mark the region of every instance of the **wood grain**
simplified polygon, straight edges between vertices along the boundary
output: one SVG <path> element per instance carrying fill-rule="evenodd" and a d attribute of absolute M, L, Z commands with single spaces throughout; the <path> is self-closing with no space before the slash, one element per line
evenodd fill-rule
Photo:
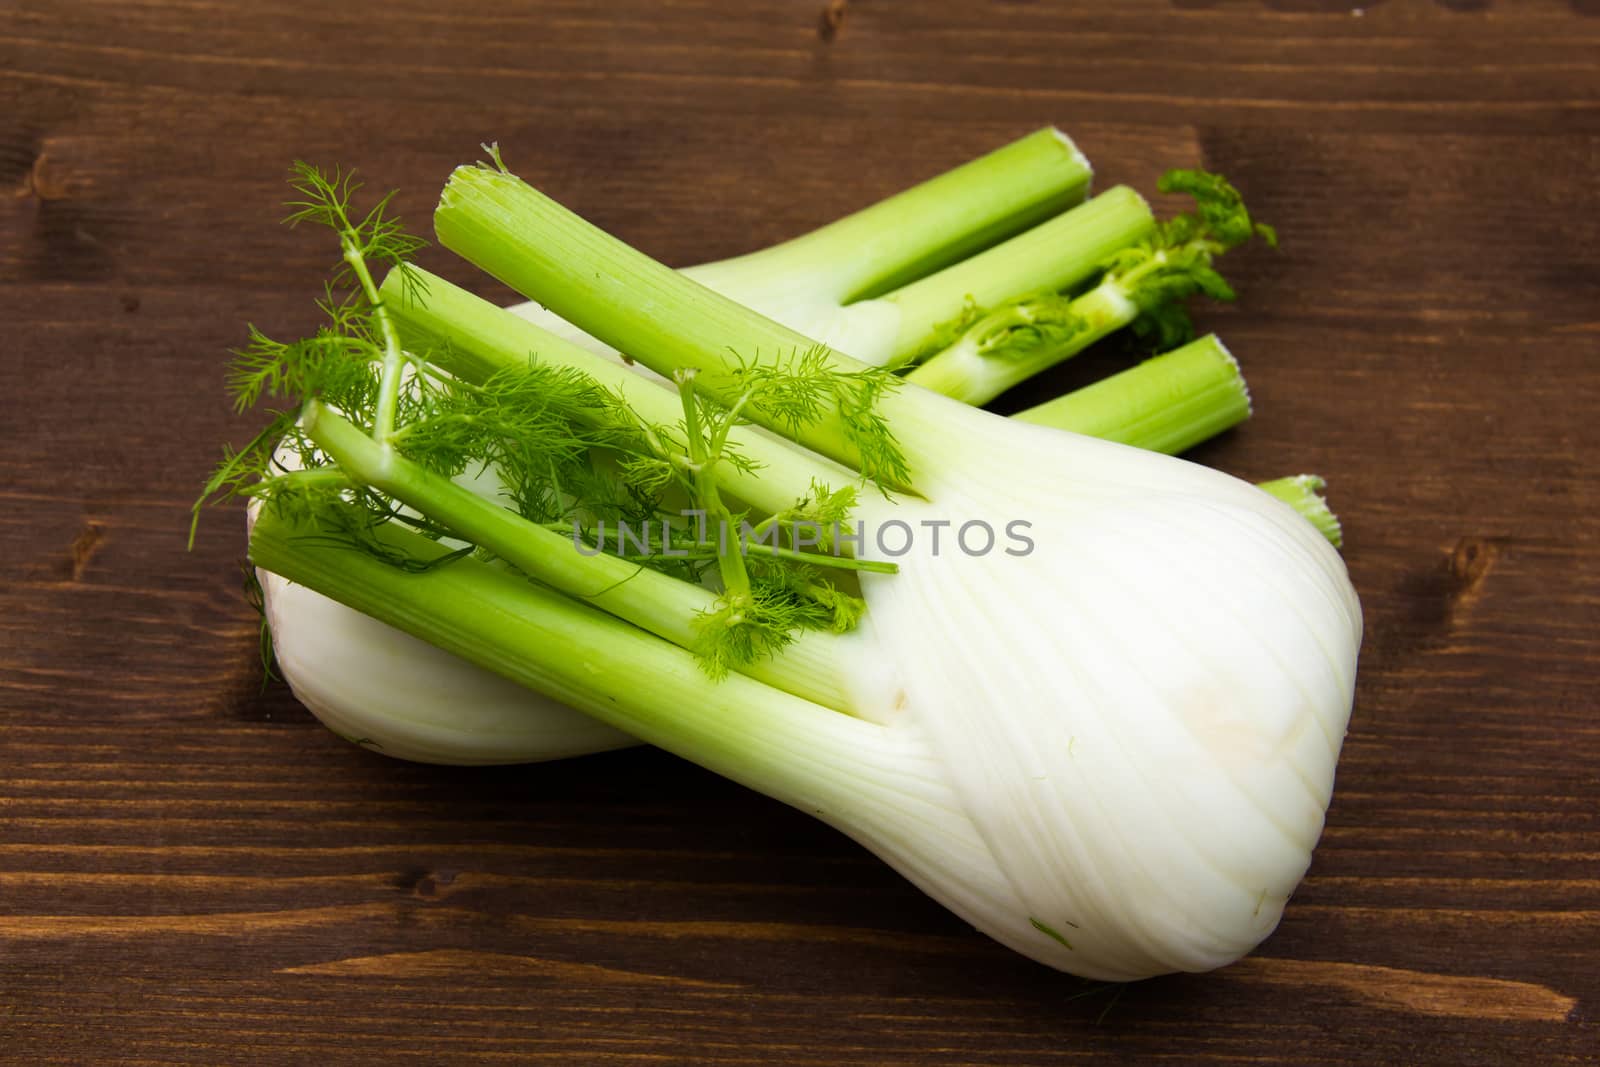
<path fill-rule="evenodd" d="M 798 0 L 321 5 L 298 0 L 11 0 L 0 27 L 0 1059 L 42 1063 L 387 1063 L 1044 1064 L 1061 1062 L 1592 1063 L 1600 1044 L 1600 730 L 1594 692 L 1600 612 L 1600 505 L 1592 459 L 1600 445 L 1600 220 L 1592 206 L 1600 149 L 1600 5 L 1556 2 L 919 2 Z M 1281 252 L 1243 251 L 1231 266 L 1244 300 L 1203 314 L 1245 362 L 1258 416 L 1196 457 L 1251 478 L 1314 469 L 1330 478 L 1369 623 L 1357 707 L 1324 842 L 1279 931 L 1256 957 L 1213 975 L 1164 978 L 1113 992 L 1042 971 L 971 933 L 855 846 L 799 815 L 655 752 L 624 752 L 544 767 L 461 770 L 399 764 L 341 743 L 259 675 L 253 617 L 237 592 L 240 516 L 212 514 L 194 553 L 183 552 L 188 503 L 221 441 L 245 437 L 222 397 L 219 362 L 250 320 L 284 334 L 308 328 L 325 250 L 275 225 L 283 168 L 295 157 L 359 167 L 421 220 L 446 170 L 496 138 L 524 174 L 600 224 L 673 264 L 722 257 L 782 239 L 1052 121 L 1074 133 L 1109 182 L 1149 186 L 1162 167 L 1200 162 L 1229 173 L 1286 238 Z M 1110 349 L 1054 374 L 1042 394 L 1118 365 Z M 498 298 L 506 295 L 434 249 L 424 264 Z"/>

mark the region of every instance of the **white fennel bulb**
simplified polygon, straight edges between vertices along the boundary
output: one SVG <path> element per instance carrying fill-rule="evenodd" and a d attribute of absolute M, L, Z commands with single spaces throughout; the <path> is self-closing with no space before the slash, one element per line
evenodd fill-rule
<path fill-rule="evenodd" d="M 859 840 L 980 931 L 1051 967 L 1111 981 L 1219 967 L 1248 952 L 1274 928 L 1318 841 L 1351 708 L 1361 633 L 1360 606 L 1338 553 L 1295 510 L 1251 485 L 1185 461 L 995 416 L 870 370 L 666 269 L 584 223 L 496 164 L 456 172 L 434 218 L 442 244 L 676 382 L 683 420 L 673 430 L 669 392 L 616 390 L 616 366 L 550 345 L 539 352 L 558 367 L 527 364 L 524 323 L 420 271 L 390 275 L 429 286 L 429 305 L 406 311 L 368 283 L 365 337 L 384 337 L 384 379 L 374 391 L 365 365 L 295 364 L 296 348 L 268 349 L 261 374 L 300 375 L 299 436 L 318 470 L 260 472 L 268 500 L 250 539 L 253 561 L 608 724 L 824 819 Z M 840 592 L 776 553 L 755 574 L 741 549 L 704 534 L 686 539 L 716 564 L 719 590 L 594 550 L 450 481 L 460 453 L 517 464 L 535 436 L 549 445 L 515 470 L 536 478 L 574 436 L 621 424 L 602 446 L 666 474 L 710 515 L 731 519 L 723 491 L 771 513 L 835 498 L 813 487 L 853 468 L 884 490 L 841 505 L 860 528 L 855 559 L 801 566 L 855 568 L 861 594 L 844 625 L 794 623 L 796 605 L 846 606 Z M 507 375 L 400 407 L 398 318 L 421 337 L 445 327 L 447 369 L 472 371 L 497 339 L 518 363 Z M 504 562 L 487 564 L 395 526 L 395 508 Z M 962 539 L 969 526 L 1026 533 L 1021 545 Z M 366 239 L 340 212 L 326 212 L 348 249 Z M 477 428 L 523 409 L 537 417 L 485 437 Z M 736 442 L 744 462 L 725 462 L 744 415 L 763 429 Z M 741 352 L 779 353 L 767 366 L 747 364 Z"/>
<path fill-rule="evenodd" d="M 313 550 L 286 549 L 257 534 L 253 557 L 306 583 L 389 583 L 391 619 L 599 719 L 830 822 L 883 857 L 915 884 L 983 932 L 1044 964 L 1091 978 L 1121 980 L 1219 967 L 1248 952 L 1274 929 L 1319 836 L 1351 707 L 1361 614 L 1340 557 L 1298 513 L 1255 487 L 1185 461 L 998 418 L 946 401 L 923 410 L 963 446 L 945 452 L 920 432 L 924 501 L 866 501 L 858 514 L 866 530 L 897 520 L 918 531 L 895 576 L 862 575 L 868 613 L 837 655 L 851 703 L 848 716 L 737 673 L 708 686 L 689 653 L 550 593 L 548 618 L 523 610 L 531 587 L 507 572 L 468 560 L 396 582 L 383 564 L 333 548 L 321 573 Z M 951 551 L 953 533 L 976 516 L 998 527 L 1021 518 L 1034 547 L 1027 556 Z M 938 555 L 925 533 L 944 521 Z"/>
<path fill-rule="evenodd" d="M 264 617 L 272 635 L 276 667 L 298 701 L 332 731 L 352 742 L 396 758 L 436 764 L 487 765 L 565 758 L 638 744 L 635 738 L 307 588 L 260 569 Z"/>
<path fill-rule="evenodd" d="M 939 882 L 939 842 L 902 869 L 985 933 L 1072 973 L 1111 980 L 1210 969 L 1242 956 L 1274 928 L 1320 834 L 1351 706 L 1361 623 L 1359 605 L 1338 555 L 1296 512 L 1247 484 L 1182 461 L 1045 429 L 1019 442 L 1023 428 L 994 418 L 988 455 L 964 426 L 965 454 L 923 487 L 934 503 L 867 507 L 868 521 L 949 519 L 946 537 L 971 516 L 1026 519 L 1036 550 L 1022 558 L 994 552 L 972 559 L 946 542 L 937 559 L 905 557 L 897 576 L 863 576 L 869 607 L 866 636 L 885 650 L 870 660 L 896 668 L 869 680 L 888 729 L 913 735 L 932 753 L 996 876 L 982 886 L 993 898 L 966 902 Z M 877 848 L 890 828 L 853 831 Z"/>

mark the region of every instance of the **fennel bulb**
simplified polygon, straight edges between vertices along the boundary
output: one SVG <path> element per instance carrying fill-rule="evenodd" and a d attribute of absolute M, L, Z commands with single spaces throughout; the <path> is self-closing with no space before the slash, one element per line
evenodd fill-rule
<path fill-rule="evenodd" d="M 497 166 L 454 174 L 435 218 L 442 242 L 678 386 L 616 391 L 604 385 L 615 365 L 549 344 L 535 363 L 482 378 L 444 376 L 418 358 L 419 392 L 400 393 L 401 335 L 424 313 L 387 300 L 363 269 L 332 330 L 289 346 L 261 338 L 236 363 L 232 380 L 241 404 L 288 392 L 301 400 L 212 480 L 263 499 L 251 540 L 252 561 L 610 724 L 821 817 L 862 842 L 971 924 L 1035 960 L 1085 976 L 1116 980 L 1220 966 L 1248 951 L 1274 927 L 1319 835 L 1353 693 L 1361 611 L 1339 556 L 1295 511 L 1257 488 L 1179 460 L 987 414 L 862 366 L 693 283 L 587 226 Z M 714 589 L 676 576 L 665 548 L 641 568 L 619 554 L 579 553 L 548 521 L 568 507 L 550 488 L 586 493 L 587 507 L 610 506 L 585 457 L 596 448 L 616 455 L 630 493 L 674 485 L 725 524 L 733 495 L 772 515 L 786 507 L 948 535 L 901 553 L 862 536 L 854 559 L 744 552 L 695 533 L 681 542 L 718 568 Z M 387 224 L 350 221 L 342 185 L 308 169 L 300 173 L 313 217 L 338 231 L 347 259 L 391 261 L 402 286 L 424 282 Z M 516 334 L 526 323 L 430 284 L 425 312 L 451 335 Z M 968 551 L 958 533 L 972 522 L 1025 523 L 1031 552 Z M 483 499 L 450 480 L 483 461 L 501 465 L 513 508 Z M 270 441 L 292 434 L 308 468 L 284 472 L 270 464 Z M 883 491 L 858 499 L 817 485 L 855 469 Z M 401 526 L 462 540 L 503 562 L 469 559 Z M 469 371 L 480 355 L 467 343 L 436 354 Z M 825 576 L 850 567 L 859 597 Z"/>
<path fill-rule="evenodd" d="M 918 484 L 929 502 L 912 508 L 951 516 L 1026 515 L 1039 550 L 1025 559 L 955 554 L 903 563 L 897 576 L 862 576 L 870 611 L 864 629 L 894 670 L 866 680 L 887 723 L 928 748 L 983 850 L 984 898 L 967 900 L 941 867 L 940 842 L 917 839 L 926 853 L 903 861 L 909 876 L 985 932 L 1029 955 L 1075 973 L 1109 980 L 1220 966 L 1245 953 L 1274 928 L 1319 836 L 1352 701 L 1361 612 L 1338 555 L 1299 515 L 1251 486 L 1181 460 L 982 416 L 959 428 L 965 447 Z"/>

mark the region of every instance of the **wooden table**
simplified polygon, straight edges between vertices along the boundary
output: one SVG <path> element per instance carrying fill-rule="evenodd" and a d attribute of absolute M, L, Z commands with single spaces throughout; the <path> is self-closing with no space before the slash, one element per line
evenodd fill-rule
<path fill-rule="evenodd" d="M 1596 724 L 1600 274 L 1600 20 L 1593 0 L 1453 3 L 980 2 L 615 0 L 605 3 L 8 0 L 0 24 L 0 947 L 0 1056 L 14 1063 L 625 1062 L 833 1064 L 1126 1062 L 1571 1063 L 1600 1054 L 1600 730 Z M 533 182 L 670 264 L 722 257 L 797 233 L 1049 122 L 1066 127 L 1099 165 L 1101 186 L 1196 162 L 1228 173 L 1285 241 L 1231 257 L 1241 303 L 1201 313 L 1244 360 L 1259 415 L 1197 457 L 1250 478 L 1314 469 L 1330 478 L 1369 623 L 1356 709 L 1323 844 L 1279 931 L 1254 957 L 1215 975 L 1161 978 L 1111 994 L 1029 964 L 970 932 L 866 853 L 817 823 L 657 752 L 635 751 L 544 767 L 461 770 L 402 764 L 340 742 L 259 673 L 254 616 L 239 594 L 240 515 L 213 513 L 186 554 L 187 507 L 222 441 L 248 436 L 223 399 L 220 366 L 250 320 L 289 336 L 311 327 L 326 245 L 275 225 L 286 164 L 296 157 L 360 168 L 422 223 L 447 170 L 496 138 Z M 472 274 L 435 250 L 423 262 L 464 280 Z"/>

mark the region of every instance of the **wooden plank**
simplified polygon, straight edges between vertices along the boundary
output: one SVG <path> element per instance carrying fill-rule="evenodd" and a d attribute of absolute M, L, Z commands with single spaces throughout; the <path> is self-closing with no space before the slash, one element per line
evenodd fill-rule
<path fill-rule="evenodd" d="M 999 1064 L 1075 1062 L 1581 1063 L 1599 1046 L 1600 742 L 1593 689 L 1600 618 L 1599 376 L 1600 220 L 1589 207 L 1600 150 L 1600 13 L 1589 2 L 1119 3 L 648 2 L 337 6 L 294 0 L 17 0 L 0 30 L 0 1035 L 9 1058 L 45 1063 L 392 1062 Z M 295 157 L 359 167 L 421 221 L 446 171 L 495 138 L 527 176 L 596 221 L 675 265 L 732 255 L 799 232 L 1050 121 L 1069 128 L 1098 164 L 1101 186 L 1199 162 L 1230 174 L 1286 240 L 1233 257 L 1241 303 L 1201 314 L 1244 360 L 1258 415 L 1196 457 L 1252 478 L 1313 469 L 1331 478 L 1368 624 L 1357 707 L 1323 844 L 1280 929 L 1257 957 L 1215 975 L 1160 978 L 1116 993 L 1045 972 L 973 934 L 861 850 L 817 823 L 656 752 L 627 752 L 537 768 L 450 769 L 401 764 L 345 744 L 318 727 L 280 685 L 260 686 L 253 615 L 237 593 L 238 513 L 209 515 L 194 553 L 184 549 L 188 503 L 222 441 L 246 436 L 221 395 L 219 363 L 248 320 L 286 335 L 309 328 L 326 249 L 275 224 L 284 168 Z M 1067 366 L 1011 406 L 1122 364 L 1110 347 Z M 432 249 L 423 262 L 500 299 L 506 293 Z"/>

